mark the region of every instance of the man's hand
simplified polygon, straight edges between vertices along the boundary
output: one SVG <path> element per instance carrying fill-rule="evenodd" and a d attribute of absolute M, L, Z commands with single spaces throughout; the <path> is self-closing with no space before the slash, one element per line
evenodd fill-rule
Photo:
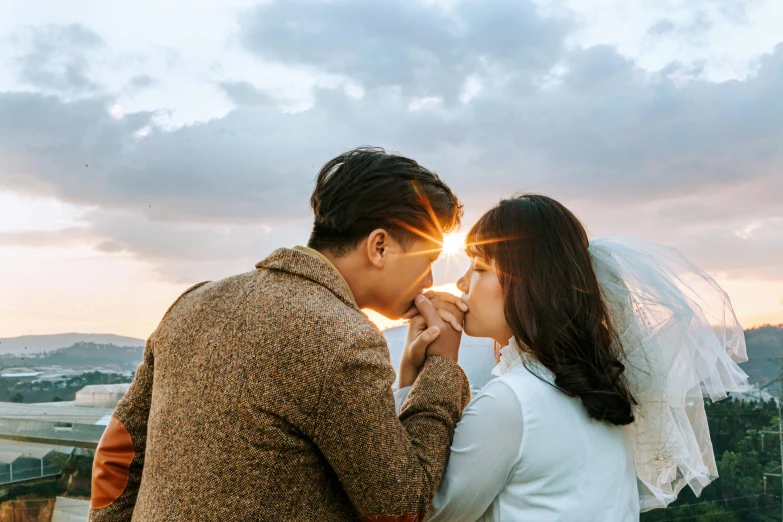
<path fill-rule="evenodd" d="M 408 386 L 411 386 L 418 376 L 425 361 L 427 346 L 438 337 L 441 331 L 441 325 L 428 326 L 423 316 L 420 314 L 411 319 L 407 336 L 400 364 L 398 379 L 398 388 L 401 389 Z M 450 328 L 447 324 L 443 323 L 445 328 Z"/>
<path fill-rule="evenodd" d="M 399 371 L 398 386 L 402 388 L 413 384 L 423 366 L 426 356 L 437 355 L 457 361 L 459 345 L 461 338 L 462 322 L 467 306 L 462 300 L 451 294 L 441 294 L 434 292 L 428 292 L 425 296 L 419 295 L 414 306 L 403 317 L 411 319 Z"/>

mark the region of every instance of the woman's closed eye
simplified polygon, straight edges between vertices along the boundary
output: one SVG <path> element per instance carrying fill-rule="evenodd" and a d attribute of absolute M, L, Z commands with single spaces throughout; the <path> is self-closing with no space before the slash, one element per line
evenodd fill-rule
<path fill-rule="evenodd" d="M 472 269 L 474 272 L 485 272 L 493 268 L 492 267 L 492 266 L 485 261 L 483 260 L 475 260 L 473 264 Z"/>

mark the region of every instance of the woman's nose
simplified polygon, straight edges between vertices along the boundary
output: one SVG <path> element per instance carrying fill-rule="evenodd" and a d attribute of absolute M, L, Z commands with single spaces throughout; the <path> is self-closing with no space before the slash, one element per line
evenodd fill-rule
<path fill-rule="evenodd" d="M 470 271 L 467 272 L 467 273 L 460 278 L 457 282 L 457 287 L 460 291 L 464 293 L 468 293 L 469 291 L 469 277 Z"/>

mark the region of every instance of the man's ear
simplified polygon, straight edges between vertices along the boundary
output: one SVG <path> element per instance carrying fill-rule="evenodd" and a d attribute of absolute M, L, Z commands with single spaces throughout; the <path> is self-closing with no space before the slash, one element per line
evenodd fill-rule
<path fill-rule="evenodd" d="M 383 268 L 387 253 L 387 248 L 389 247 L 390 237 L 387 231 L 383 229 L 376 229 L 370 233 L 365 242 L 366 251 L 369 263 L 378 268 Z"/>

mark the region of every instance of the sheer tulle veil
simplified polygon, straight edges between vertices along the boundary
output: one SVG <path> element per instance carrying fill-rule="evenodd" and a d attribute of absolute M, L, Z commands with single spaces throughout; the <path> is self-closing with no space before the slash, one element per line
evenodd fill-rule
<path fill-rule="evenodd" d="M 711 277 L 684 257 L 677 249 L 642 240 L 622 237 L 611 237 L 591 240 L 590 249 L 593 266 L 622 345 L 627 378 L 638 404 L 634 411 L 635 421 L 624 429 L 637 471 L 641 511 L 666 506 L 674 500 L 682 488 L 688 484 L 697 495 L 718 476 L 703 401 L 704 396 L 716 401 L 727 397 L 728 392 L 745 390 L 748 376 L 736 364 L 747 360 L 744 333 L 736 318 L 728 296 Z"/>

